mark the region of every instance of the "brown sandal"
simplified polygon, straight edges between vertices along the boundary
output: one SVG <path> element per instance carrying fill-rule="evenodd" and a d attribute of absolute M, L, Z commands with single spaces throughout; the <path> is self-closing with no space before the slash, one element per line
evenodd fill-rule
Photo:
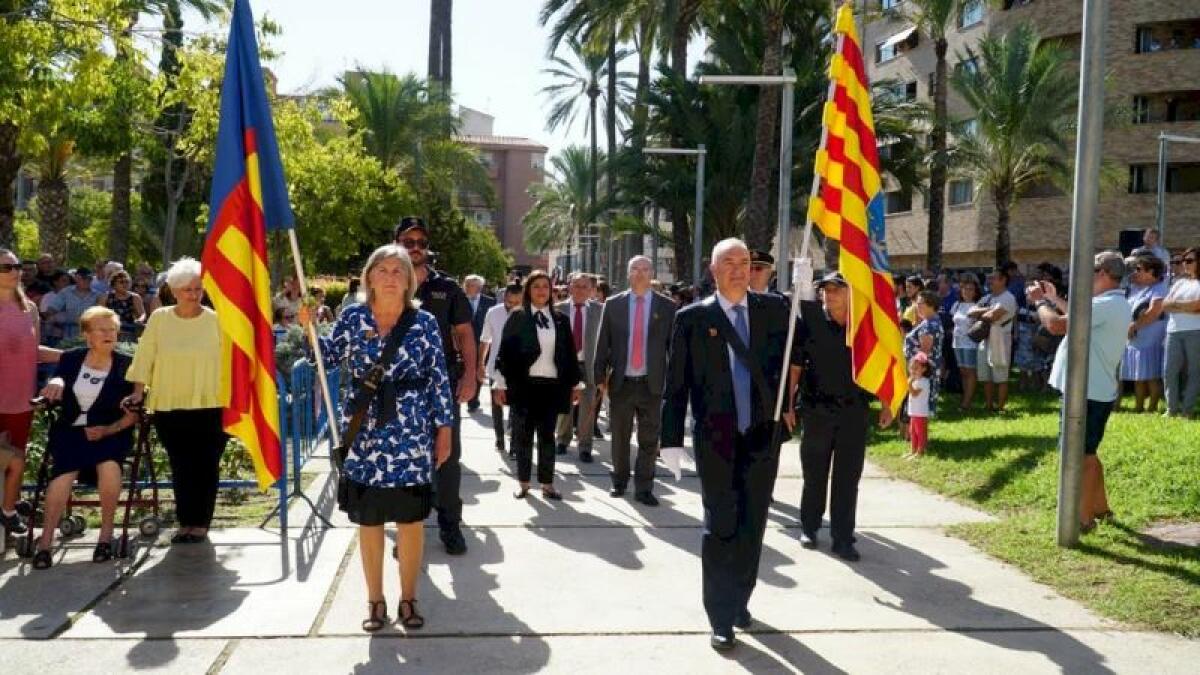
<path fill-rule="evenodd" d="M 418 613 L 416 608 L 417 600 L 400 600 L 399 604 L 400 610 L 400 621 L 401 625 L 408 629 L 420 629 L 424 627 L 425 623 L 425 619 Z M 408 610 L 406 615 L 405 608 Z"/>
<path fill-rule="evenodd" d="M 386 601 L 368 601 L 369 617 L 363 621 L 361 626 L 363 631 L 371 633 L 381 630 L 390 620 L 387 614 Z"/>

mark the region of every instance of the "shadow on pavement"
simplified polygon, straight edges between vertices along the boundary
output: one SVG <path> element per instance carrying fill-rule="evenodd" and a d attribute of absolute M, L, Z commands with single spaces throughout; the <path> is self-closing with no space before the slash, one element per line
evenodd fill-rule
<path fill-rule="evenodd" d="M 746 640 L 746 635 L 741 636 L 738 641 L 739 645 L 727 658 L 736 662 L 752 673 L 769 672 L 790 672 L 794 670 L 810 675 L 843 675 L 846 671 L 838 668 L 802 643 L 795 635 L 780 631 L 772 626 L 756 619 L 750 633 L 754 642 Z M 753 643 L 760 643 L 765 650 Z"/>
<path fill-rule="evenodd" d="M 973 598 L 971 588 L 964 583 L 937 575 L 934 571 L 947 567 L 944 563 L 882 535 L 859 533 L 864 562 L 849 564 L 848 568 L 876 585 L 885 592 L 900 598 L 899 604 L 876 599 L 877 603 L 922 619 L 941 628 L 1012 651 L 1037 651 L 1065 672 L 1110 673 L 1103 656 L 1075 638 L 1049 625 L 1005 608 L 987 604 Z M 964 618 L 985 615 L 990 626 L 964 625 Z M 871 564 L 871 560 L 881 560 L 880 564 Z"/>
<path fill-rule="evenodd" d="M 543 498 L 538 487 L 534 485 L 525 499 L 535 511 L 527 526 L 530 532 L 560 546 L 599 558 L 610 564 L 623 569 L 640 569 L 645 567 L 636 553 L 644 548 L 635 531 L 625 522 L 618 520 L 610 520 L 572 507 L 572 502 L 580 503 L 576 494 L 581 491 L 586 477 L 582 479 L 578 476 L 564 476 L 555 483 L 563 496 L 563 501 L 553 502 Z M 572 527 L 555 527 L 545 525 L 552 515 L 559 515 L 570 512 Z M 586 535 L 590 528 L 605 528 L 608 533 L 620 533 L 619 545 L 610 537 L 599 538 Z"/>
<path fill-rule="evenodd" d="M 110 563 L 97 564 L 83 558 L 66 562 L 67 547 L 79 548 L 71 544 L 64 545 L 60 543 L 52 550 L 53 566 L 47 570 L 34 570 L 29 559 L 12 558 L 0 564 L 0 571 L 7 579 L 0 591 L 0 621 L 24 617 L 30 617 L 19 629 L 22 637 L 39 639 L 49 637 L 65 626 L 73 614 L 101 595 L 105 588 L 118 579 L 122 570 L 128 567 L 127 561 L 114 560 Z"/>

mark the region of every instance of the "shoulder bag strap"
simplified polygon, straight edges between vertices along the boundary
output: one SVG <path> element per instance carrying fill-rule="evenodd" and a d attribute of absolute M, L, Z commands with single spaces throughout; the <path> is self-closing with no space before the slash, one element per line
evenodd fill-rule
<path fill-rule="evenodd" d="M 730 322 L 723 309 L 718 306 L 720 318 L 717 322 L 717 329 L 734 352 L 736 357 L 746 366 L 765 406 L 774 404 L 774 399 L 757 360 L 753 358 L 749 351 L 748 346 L 744 344 Z"/>
<path fill-rule="evenodd" d="M 340 470 L 349 449 L 357 438 L 369 407 L 369 402 L 381 383 L 387 368 L 386 364 L 394 360 L 404 336 L 415 322 L 417 315 L 416 310 L 409 308 L 404 312 L 386 340 L 379 359 L 370 369 L 350 402 L 353 412 L 342 438 L 342 444 L 338 450 L 337 465 Z"/>

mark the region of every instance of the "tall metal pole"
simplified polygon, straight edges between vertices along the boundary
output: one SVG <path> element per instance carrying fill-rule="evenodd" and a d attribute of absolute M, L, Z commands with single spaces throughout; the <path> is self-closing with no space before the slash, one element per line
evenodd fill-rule
<path fill-rule="evenodd" d="M 701 252 L 703 245 L 703 212 L 706 151 L 704 144 L 699 144 L 697 148 L 698 152 L 698 159 L 696 185 L 696 200 L 695 233 L 693 251 L 693 284 L 698 287 L 701 282 Z"/>
<path fill-rule="evenodd" d="M 651 251 L 651 255 L 655 278 L 658 278 L 659 262 L 659 235 L 660 209 L 656 203 L 653 208 L 653 226 Z"/>
<path fill-rule="evenodd" d="M 1108 0 L 1084 0 L 1080 82 L 1072 230 L 1072 247 L 1067 358 L 1066 390 L 1064 396 L 1065 413 L 1062 417 L 1057 523 L 1057 543 L 1067 548 L 1078 543 L 1080 532 L 1079 507 L 1084 449 L 1090 339 L 1092 278 L 1094 274 L 1094 228 L 1098 209 L 1100 165 L 1103 147 L 1104 91 L 1104 35 Z"/>
<path fill-rule="evenodd" d="M 1165 247 L 1164 233 L 1165 221 L 1165 198 L 1167 181 L 1168 147 L 1169 141 L 1166 133 L 1160 132 L 1159 137 L 1159 147 L 1156 195 L 1156 226 L 1159 236 L 1159 245 Z"/>
<path fill-rule="evenodd" d="M 788 292 L 791 276 L 789 272 L 791 261 L 790 231 L 792 160 L 792 148 L 794 108 L 794 85 L 788 81 L 782 88 L 780 142 L 779 193 L 778 198 L 778 228 L 776 264 L 777 268 L 776 288 L 779 293 Z M 785 67 L 782 74 L 794 77 L 794 70 Z M 791 41 L 785 37 L 785 46 Z"/>

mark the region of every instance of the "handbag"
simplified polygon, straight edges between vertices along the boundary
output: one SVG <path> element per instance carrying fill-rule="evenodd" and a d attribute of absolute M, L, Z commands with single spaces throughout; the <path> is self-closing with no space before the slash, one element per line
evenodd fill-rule
<path fill-rule="evenodd" d="M 979 318 L 970 327 L 967 332 L 967 337 L 973 341 L 979 343 L 987 339 L 990 334 L 991 328 L 991 321 L 984 318 Z"/>
<path fill-rule="evenodd" d="M 349 492 L 349 480 L 344 470 L 344 462 L 360 431 L 371 401 L 380 387 L 388 365 L 394 360 L 404 336 L 415 322 L 417 315 L 416 309 L 410 308 L 405 310 L 385 342 L 379 358 L 368 371 L 357 389 L 348 401 L 347 407 L 352 413 L 346 428 L 341 435 L 341 443 L 333 449 L 330 455 L 334 468 L 338 474 L 337 499 L 338 506 L 344 506 Z"/>

